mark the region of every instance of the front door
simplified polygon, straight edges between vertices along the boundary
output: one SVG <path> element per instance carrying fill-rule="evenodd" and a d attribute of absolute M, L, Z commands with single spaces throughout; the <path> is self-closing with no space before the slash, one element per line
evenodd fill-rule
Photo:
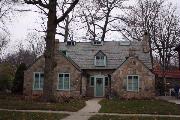
<path fill-rule="evenodd" d="M 102 77 L 96 77 L 95 82 L 95 97 L 103 97 L 104 95 L 104 78 Z"/>

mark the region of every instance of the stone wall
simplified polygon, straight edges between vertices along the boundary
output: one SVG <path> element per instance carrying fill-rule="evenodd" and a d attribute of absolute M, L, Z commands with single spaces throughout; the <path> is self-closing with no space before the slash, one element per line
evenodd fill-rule
<path fill-rule="evenodd" d="M 52 76 L 54 81 L 53 88 L 55 91 L 54 93 L 57 98 L 63 96 L 69 96 L 78 97 L 80 96 L 81 80 L 81 71 L 79 70 L 69 61 L 61 54 L 59 54 L 56 56 L 57 66 L 55 67 L 54 76 Z M 33 84 L 34 76 L 34 72 L 43 72 L 44 70 L 44 65 L 45 61 L 43 56 L 42 56 L 26 71 L 25 70 L 24 76 L 25 80 L 24 81 L 24 95 L 27 96 L 35 96 L 42 95 L 43 91 L 44 90 L 33 90 Z M 66 91 L 62 90 L 57 90 L 58 80 L 58 74 L 60 73 L 70 73 L 70 90 Z"/>
<path fill-rule="evenodd" d="M 153 73 L 142 63 L 137 59 L 139 58 L 131 57 L 130 57 L 112 74 L 112 93 L 115 94 L 121 98 L 130 99 L 146 99 L 153 98 L 155 95 L 155 77 Z M 127 75 L 138 75 L 139 77 L 139 91 L 127 91 Z"/>

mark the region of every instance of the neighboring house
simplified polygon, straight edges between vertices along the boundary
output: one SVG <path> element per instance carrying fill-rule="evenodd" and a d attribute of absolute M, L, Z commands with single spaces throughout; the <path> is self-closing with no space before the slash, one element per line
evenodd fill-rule
<path fill-rule="evenodd" d="M 166 88 L 165 93 L 167 95 L 171 95 L 171 90 L 174 89 L 175 86 L 178 85 L 180 86 L 180 70 L 179 70 L 175 67 L 172 68 L 174 69 L 168 70 L 163 71 L 160 65 L 158 63 L 157 66 L 156 64 L 154 68 L 154 72 L 156 79 L 156 86 L 157 94 L 160 94 L 158 90 L 161 88 L 158 88 L 159 84 L 160 83 L 164 84 L 165 82 L 165 88 L 166 86 L 165 90 Z M 163 81 L 163 77 L 165 77 L 165 81 Z"/>
<path fill-rule="evenodd" d="M 57 67 L 56 65 L 53 78 L 54 82 L 53 88 L 55 89 L 55 95 L 58 97 L 63 95 L 77 97 L 81 96 L 94 97 L 104 97 L 110 95 L 116 95 L 122 98 L 128 99 L 135 98 L 139 99 L 146 98 L 150 98 L 154 97 L 155 93 L 155 77 L 152 72 L 152 67 L 149 50 L 148 43 L 146 39 L 142 41 L 125 41 L 109 41 L 101 42 L 97 41 L 91 42 L 77 42 L 72 41 L 56 43 L 57 50 L 55 58 L 57 62 Z M 29 96 L 42 94 L 43 90 L 43 85 L 44 73 L 43 75 L 44 67 L 44 57 L 42 56 L 25 72 L 24 89 L 24 95 Z"/>

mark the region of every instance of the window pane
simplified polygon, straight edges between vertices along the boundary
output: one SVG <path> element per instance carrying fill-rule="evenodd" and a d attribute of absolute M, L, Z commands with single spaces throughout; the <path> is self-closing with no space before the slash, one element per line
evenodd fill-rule
<path fill-rule="evenodd" d="M 132 81 L 132 76 L 128 76 L 128 80 L 130 80 L 131 79 Z"/>
<path fill-rule="evenodd" d="M 133 86 L 132 88 L 133 84 L 132 76 L 128 76 L 128 90 L 133 90 Z"/>
<path fill-rule="evenodd" d="M 59 76 L 62 76 L 62 77 L 59 77 L 59 81 L 58 86 L 59 89 L 63 89 L 63 76 L 61 75 L 63 74 L 59 74 Z"/>
<path fill-rule="evenodd" d="M 138 90 L 138 76 L 135 76 L 133 77 L 137 79 L 133 79 L 133 90 L 136 91 Z"/>
<path fill-rule="evenodd" d="M 44 73 L 41 73 L 40 78 L 40 88 L 43 88 L 44 77 Z"/>
<path fill-rule="evenodd" d="M 69 74 L 65 74 L 65 77 L 69 77 Z"/>
<path fill-rule="evenodd" d="M 96 56 L 96 60 L 99 60 L 101 58 L 98 56 Z"/>
<path fill-rule="evenodd" d="M 69 89 L 69 77 L 65 77 L 64 80 L 64 89 Z"/>
<path fill-rule="evenodd" d="M 134 76 L 133 79 L 138 80 L 138 76 Z"/>
<path fill-rule="evenodd" d="M 34 89 L 38 89 L 39 87 L 39 73 L 35 73 L 34 82 Z"/>
<path fill-rule="evenodd" d="M 90 80 L 90 85 L 93 86 L 94 86 L 94 77 L 91 77 Z"/>
<path fill-rule="evenodd" d="M 63 74 L 59 74 L 59 78 L 64 76 L 63 75 Z"/>

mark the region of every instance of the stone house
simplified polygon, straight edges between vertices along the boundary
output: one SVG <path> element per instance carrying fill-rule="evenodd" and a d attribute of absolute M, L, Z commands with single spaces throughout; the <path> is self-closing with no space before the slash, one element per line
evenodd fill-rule
<path fill-rule="evenodd" d="M 129 99 L 134 98 L 141 99 L 146 98 L 150 98 L 154 97 L 155 93 L 155 77 L 152 71 L 152 66 L 150 58 L 149 48 L 146 39 L 142 41 L 106 41 L 102 42 L 98 41 L 88 42 L 76 42 L 72 41 L 64 42 L 56 42 L 56 57 L 57 65 L 55 68 L 54 76 L 52 76 L 54 80 L 53 88 L 57 90 L 53 93 L 58 97 L 63 96 L 63 95 L 77 97 L 81 96 L 94 97 L 105 97 L 111 95 L 116 95 L 122 98 Z M 43 91 L 43 82 L 44 76 L 43 72 L 44 66 L 44 58 L 42 55 L 38 60 L 25 71 L 24 76 L 24 95 L 28 96 L 41 95 Z"/>

